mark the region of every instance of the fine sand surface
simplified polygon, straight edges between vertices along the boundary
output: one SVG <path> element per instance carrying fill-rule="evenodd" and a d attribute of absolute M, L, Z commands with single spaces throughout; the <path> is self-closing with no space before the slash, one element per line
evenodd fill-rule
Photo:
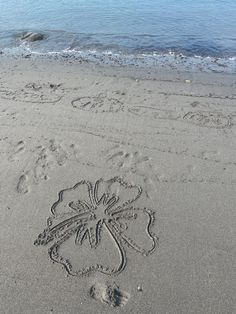
<path fill-rule="evenodd" d="M 85 313 L 218 314 L 236 313 L 236 87 L 236 76 L 211 73 L 157 73 L 151 80 L 151 75 L 128 69 L 111 69 L 88 65 L 28 59 L 8 59 L 1 56 L 0 79 L 0 197 L 1 201 L 0 218 L 0 313 Z"/>

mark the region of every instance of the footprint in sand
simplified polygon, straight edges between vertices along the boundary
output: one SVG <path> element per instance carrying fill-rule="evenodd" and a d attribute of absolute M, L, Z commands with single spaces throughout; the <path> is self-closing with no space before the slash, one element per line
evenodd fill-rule
<path fill-rule="evenodd" d="M 117 145 L 110 149 L 111 150 L 106 151 L 106 158 L 107 164 L 111 167 L 124 172 L 130 172 L 140 174 L 144 172 L 142 171 L 149 169 L 150 159 L 148 156 L 142 154 L 141 152 L 137 151 L 128 151 L 123 147 L 119 145 Z"/>
<path fill-rule="evenodd" d="M 24 140 L 20 140 L 14 147 L 10 155 L 9 160 L 10 161 L 15 161 L 17 159 L 19 155 L 25 151 L 25 146 L 26 142 Z"/>
<path fill-rule="evenodd" d="M 16 189 L 18 193 L 23 194 L 30 192 L 30 186 L 39 184 L 44 180 L 48 180 L 49 178 L 48 174 L 47 174 L 53 162 L 48 156 L 45 149 L 42 149 L 34 163 L 32 167 L 25 170 L 24 169 L 24 174 L 22 174 L 18 180 L 17 187 Z"/>
<path fill-rule="evenodd" d="M 18 181 L 17 188 L 16 188 L 18 193 L 23 194 L 25 194 L 29 192 L 28 177 L 26 174 L 22 174 L 24 175 L 21 175 Z"/>
<path fill-rule="evenodd" d="M 30 186 L 39 184 L 43 181 L 47 181 L 49 178 L 49 171 L 57 166 L 64 166 L 68 158 L 67 152 L 63 149 L 62 145 L 58 143 L 52 139 L 46 147 L 38 146 L 36 150 L 36 155 L 32 166 L 26 168 L 23 173 L 18 180 L 17 187 L 17 192 L 23 194 L 27 194 L 30 190 Z"/>
<path fill-rule="evenodd" d="M 40 151 L 33 167 L 29 172 L 31 173 L 31 179 L 33 179 L 34 183 L 37 184 L 44 180 L 48 180 L 49 177 L 48 177 L 47 173 L 51 166 L 53 166 L 54 163 L 52 159 L 49 155 L 46 148 L 42 148 Z"/>
<path fill-rule="evenodd" d="M 50 140 L 49 150 L 51 151 L 54 156 L 56 160 L 58 165 L 60 166 L 64 165 L 68 157 L 66 152 L 59 143 L 58 145 L 55 140 Z"/>
<path fill-rule="evenodd" d="M 144 192 L 149 199 L 151 193 L 155 189 L 154 186 L 159 180 L 158 176 L 159 174 L 153 163 L 152 159 L 148 156 L 139 151 L 133 151 L 124 147 L 119 145 L 115 145 L 115 146 L 108 150 L 104 152 L 106 157 L 105 156 L 106 163 L 109 167 L 114 169 L 126 175 L 131 173 L 140 176 L 143 182 L 143 188 Z"/>
<path fill-rule="evenodd" d="M 104 284 L 96 283 L 90 289 L 89 293 L 90 297 L 101 302 L 113 307 L 121 307 L 125 305 L 128 301 L 130 298 L 130 294 L 124 291 L 123 291 L 114 283 L 111 284 L 107 283 Z"/>

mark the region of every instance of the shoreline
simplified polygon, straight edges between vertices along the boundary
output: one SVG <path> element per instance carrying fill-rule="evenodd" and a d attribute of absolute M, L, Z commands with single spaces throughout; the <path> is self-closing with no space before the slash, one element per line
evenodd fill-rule
<path fill-rule="evenodd" d="M 117 68 L 137 68 L 147 72 L 162 72 L 171 71 L 193 73 L 215 73 L 236 74 L 236 57 L 197 56 L 188 56 L 181 53 L 168 52 L 164 53 L 130 53 L 109 51 L 84 50 L 78 51 L 65 49 L 57 52 L 55 51 L 41 52 L 35 48 L 31 47 L 29 43 L 23 41 L 19 47 L 0 49 L 0 56 L 12 58 L 30 58 L 34 60 L 47 60 L 63 62 L 70 62 L 76 64 L 84 63 L 99 66 L 103 66 Z M 39 41 L 32 44 L 38 45 Z"/>
<path fill-rule="evenodd" d="M 164 63 L 154 67 L 131 65 L 117 65 L 100 62 L 94 62 L 78 58 L 71 58 L 58 56 L 36 55 L 30 53 L 30 54 L 24 56 L 10 55 L 6 55 L 4 54 L 0 55 L 0 63 L 12 63 L 16 65 L 20 62 L 28 64 L 29 63 L 37 65 L 43 65 L 47 64 L 51 66 L 61 68 L 65 66 L 76 69 L 82 69 L 82 71 L 92 73 L 95 71 L 97 73 L 103 73 L 108 76 L 116 76 L 134 79 L 170 82 L 172 81 L 188 83 L 200 83 L 203 81 L 208 84 L 221 84 L 234 87 L 234 77 L 236 76 L 236 72 L 226 72 L 191 70 L 187 70 L 183 68 L 169 67 Z"/>

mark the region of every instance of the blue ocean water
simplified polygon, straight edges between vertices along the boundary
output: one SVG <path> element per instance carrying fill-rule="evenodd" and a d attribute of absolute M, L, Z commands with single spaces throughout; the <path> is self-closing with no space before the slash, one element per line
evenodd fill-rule
<path fill-rule="evenodd" d="M 175 55 L 182 55 L 190 57 L 212 57 L 233 60 L 236 56 L 236 0 L 230 0 L 105 0 L 49 0 L 45 1 L 33 0 L 0 0 L 0 50 L 19 48 L 41 53 L 56 52 L 102 53 L 130 56 L 153 56 L 169 54 Z M 25 31 L 45 32 L 46 40 L 26 44 L 21 41 L 19 36 Z"/>

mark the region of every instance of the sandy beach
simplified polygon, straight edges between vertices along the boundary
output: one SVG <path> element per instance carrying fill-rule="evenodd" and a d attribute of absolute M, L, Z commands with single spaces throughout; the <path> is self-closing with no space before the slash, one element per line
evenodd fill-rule
<path fill-rule="evenodd" d="M 174 314 L 236 314 L 236 76 L 232 74 L 208 73 L 181 73 L 177 71 L 160 71 L 154 74 L 133 68 L 109 67 L 32 58 L 20 59 L 0 56 L 0 171 L 1 175 L 0 190 L 1 199 L 0 222 L 0 313 L 26 313 L 70 313 L 93 314 L 97 313 Z"/>

